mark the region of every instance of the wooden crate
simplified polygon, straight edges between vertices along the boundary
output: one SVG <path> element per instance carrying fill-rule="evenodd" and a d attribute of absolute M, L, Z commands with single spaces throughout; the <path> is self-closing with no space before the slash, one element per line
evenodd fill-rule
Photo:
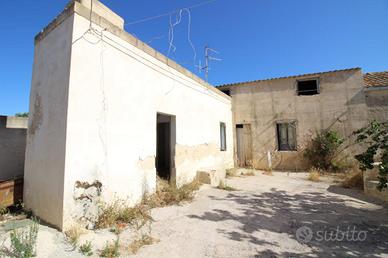
<path fill-rule="evenodd" d="M 13 180 L 9 180 L 0 182 L 0 207 L 8 207 L 13 205 L 20 201 L 21 203 L 23 196 L 23 179 L 17 179 Z"/>

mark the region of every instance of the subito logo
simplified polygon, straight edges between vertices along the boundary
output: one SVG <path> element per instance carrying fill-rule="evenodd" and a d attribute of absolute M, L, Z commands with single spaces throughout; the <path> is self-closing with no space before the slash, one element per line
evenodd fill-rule
<path fill-rule="evenodd" d="M 306 226 L 302 226 L 296 230 L 296 237 L 299 242 L 303 243 L 307 243 L 311 241 L 313 237 L 313 234 L 312 229 Z"/>

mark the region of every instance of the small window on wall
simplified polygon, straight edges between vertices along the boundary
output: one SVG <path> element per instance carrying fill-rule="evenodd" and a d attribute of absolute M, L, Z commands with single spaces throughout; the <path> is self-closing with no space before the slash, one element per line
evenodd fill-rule
<path fill-rule="evenodd" d="M 277 123 L 277 129 L 278 149 L 280 151 L 295 151 L 296 149 L 296 124 L 295 122 L 291 122 L 289 123 Z"/>
<path fill-rule="evenodd" d="M 319 94 L 318 81 L 317 79 L 312 79 L 314 80 L 307 80 L 297 81 L 297 90 L 298 96 L 305 95 L 314 95 Z"/>
<path fill-rule="evenodd" d="M 220 125 L 220 150 L 222 151 L 226 151 L 227 148 L 226 143 L 226 127 L 225 123 L 221 122 Z"/>

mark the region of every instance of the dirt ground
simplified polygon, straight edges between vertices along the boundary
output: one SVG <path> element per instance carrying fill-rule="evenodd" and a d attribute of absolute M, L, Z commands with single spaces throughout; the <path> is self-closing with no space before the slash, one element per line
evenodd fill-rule
<path fill-rule="evenodd" d="M 229 178 L 226 183 L 239 191 L 228 191 L 212 188 L 206 185 L 201 188 L 193 202 L 178 206 L 159 208 L 152 210 L 153 221 L 150 234 L 161 241 L 141 248 L 134 257 L 234 257 L 388 257 L 388 206 L 381 202 L 365 196 L 361 191 L 341 188 L 327 181 L 315 183 L 306 180 L 307 175 L 302 173 L 275 173 L 272 177 L 259 173 L 255 176 Z M 65 240 L 63 234 L 42 225 L 38 238 L 38 257 L 82 257 L 78 250 L 73 250 Z M 115 239 L 115 235 L 107 231 L 81 235 L 80 242 L 91 240 L 94 248 L 101 248 L 105 242 Z M 123 232 L 120 237 L 121 241 L 129 238 L 130 233 Z"/>

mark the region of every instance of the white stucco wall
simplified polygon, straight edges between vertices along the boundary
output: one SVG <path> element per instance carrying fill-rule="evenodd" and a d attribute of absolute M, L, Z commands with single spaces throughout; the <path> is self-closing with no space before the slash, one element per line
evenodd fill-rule
<path fill-rule="evenodd" d="M 32 209 L 35 215 L 39 216 L 42 220 L 61 229 L 63 222 L 62 212 L 63 208 L 63 200 L 66 132 L 67 100 L 70 65 L 73 18 L 69 17 L 52 31 L 43 39 L 36 41 L 35 48 L 32 80 L 30 98 L 30 112 L 27 139 L 24 180 L 24 201 L 27 209 Z"/>
<path fill-rule="evenodd" d="M 155 159 L 156 153 L 156 120 L 158 112 L 176 116 L 176 155 L 175 159 L 176 183 L 180 185 L 187 183 L 195 177 L 197 170 L 205 168 L 222 170 L 233 166 L 233 145 L 231 103 L 230 98 L 211 89 L 138 48 L 120 37 L 114 35 L 95 24 L 92 31 L 87 32 L 91 21 L 75 12 L 59 27 L 50 32 L 37 47 L 31 99 L 31 110 L 34 114 L 36 96 L 41 96 L 43 119 L 36 136 L 29 136 L 28 161 L 26 167 L 29 172 L 26 196 L 31 208 L 39 210 L 39 214 L 58 227 L 66 229 L 84 212 L 78 182 L 89 184 L 97 181 L 102 183 L 100 201 L 108 202 L 117 199 L 124 199 L 133 204 L 140 200 L 144 192 L 151 192 L 155 189 L 156 179 Z M 72 33 L 72 50 L 67 52 L 50 53 L 60 42 L 68 44 L 66 40 L 68 33 Z M 220 122 L 226 123 L 227 133 L 227 151 L 220 151 Z M 41 65 L 54 63 L 56 68 L 60 68 L 71 59 L 70 72 L 64 68 L 60 74 L 50 73 L 51 66 Z M 42 201 L 48 206 L 55 202 L 56 214 L 63 214 L 62 218 L 48 213 L 50 208 L 42 211 Z M 55 140 L 37 134 L 44 131 L 55 136 Z M 45 189 L 33 198 L 31 192 L 39 187 Z M 57 76 L 61 76 L 59 82 L 54 86 L 49 84 Z M 56 112 L 62 116 L 54 118 L 45 112 Z M 47 51 L 43 51 L 42 45 L 47 43 Z M 48 185 L 45 180 L 50 179 L 53 183 Z M 66 26 L 66 32 L 60 30 Z M 56 157 L 55 163 L 50 157 Z M 51 145 L 57 143 L 56 149 Z M 36 173 L 33 180 L 32 173 Z M 99 35 L 103 30 L 103 36 Z M 55 179 L 49 177 L 55 175 Z M 61 65 L 57 64 L 60 59 Z"/>

